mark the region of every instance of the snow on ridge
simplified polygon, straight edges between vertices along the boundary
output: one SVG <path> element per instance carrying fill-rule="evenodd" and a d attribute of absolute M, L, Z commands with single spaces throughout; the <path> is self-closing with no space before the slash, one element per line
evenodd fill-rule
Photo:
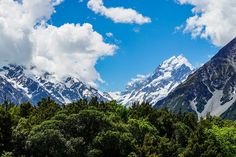
<path fill-rule="evenodd" d="M 148 83 L 147 80 L 158 72 L 160 71 L 164 74 L 163 75 L 159 77 L 154 81 L 157 82 L 166 79 L 170 78 L 171 77 L 171 73 L 175 70 L 179 68 L 183 65 L 185 65 L 191 69 L 189 70 L 193 70 L 194 68 L 189 62 L 183 55 L 176 56 L 174 56 L 166 60 L 161 64 L 159 66 L 152 74 L 143 75 L 139 74 L 129 82 L 128 82 L 126 90 L 131 90 L 138 87 L 135 86 L 142 84 L 144 85 L 144 84 Z"/>
<path fill-rule="evenodd" d="M 193 66 L 189 63 L 187 59 L 181 55 L 179 56 L 174 56 L 169 59 L 168 59 L 161 64 L 152 74 L 144 75 L 137 75 L 137 77 L 131 80 L 128 84 L 126 88 L 126 91 L 123 92 L 119 95 L 118 102 L 128 106 L 135 102 L 147 102 L 153 105 L 165 97 L 172 91 L 181 83 L 185 80 L 186 80 L 188 75 L 193 72 Z"/>
<path fill-rule="evenodd" d="M 113 99 L 114 100 L 119 100 L 121 96 L 121 92 L 108 92 L 108 93 Z"/>
<path fill-rule="evenodd" d="M 141 75 L 139 74 L 134 78 L 130 80 L 132 81 L 128 82 L 127 86 L 131 86 L 137 82 L 140 82 L 144 80 L 148 77 L 150 76 L 148 75 Z"/>
<path fill-rule="evenodd" d="M 21 94 L 25 95 L 28 99 L 32 101 L 32 103 L 37 103 L 41 98 L 50 97 L 59 103 L 65 103 L 67 104 L 76 101 L 83 98 L 98 97 L 99 100 L 103 101 L 107 101 L 110 95 L 105 95 L 105 93 L 101 94 L 99 91 L 80 81 L 79 79 L 70 77 L 66 78 L 62 81 L 58 81 L 54 78 L 53 74 L 46 73 L 42 75 L 31 74 L 28 70 L 30 70 L 17 65 L 8 65 L 0 68 L 0 77 L 5 78 L 7 82 L 9 82 L 18 93 L 13 94 Z M 21 103 L 20 101 L 17 103 Z"/>
<path fill-rule="evenodd" d="M 183 55 L 178 55 L 180 56 L 175 57 L 177 56 L 170 57 L 172 58 L 166 60 L 161 64 L 159 68 L 163 69 L 168 70 L 178 69 L 180 66 L 184 65 L 188 66 L 192 71 L 194 69 L 192 65 L 189 62 Z"/>

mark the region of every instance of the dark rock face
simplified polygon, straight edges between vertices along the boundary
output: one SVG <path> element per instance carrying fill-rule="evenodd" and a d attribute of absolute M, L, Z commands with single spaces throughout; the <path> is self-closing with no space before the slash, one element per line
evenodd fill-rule
<path fill-rule="evenodd" d="M 236 39 L 234 39 L 217 53 L 211 60 L 191 75 L 188 78 L 185 82 L 180 85 L 164 99 L 156 103 L 155 107 L 167 107 L 174 111 L 183 110 L 196 112 L 200 116 L 204 117 L 208 113 L 219 116 L 221 115 L 226 118 L 236 119 L 236 117 L 229 113 L 235 112 L 236 90 Z"/>

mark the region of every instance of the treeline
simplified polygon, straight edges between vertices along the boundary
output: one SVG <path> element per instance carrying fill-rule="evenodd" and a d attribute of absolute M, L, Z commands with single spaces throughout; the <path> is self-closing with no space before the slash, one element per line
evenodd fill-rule
<path fill-rule="evenodd" d="M 148 104 L 135 104 L 130 109 L 118 104 L 114 101 L 105 103 L 99 102 L 95 98 L 88 102 L 84 100 L 67 105 L 62 106 L 49 99 L 45 99 L 40 102 L 36 106 L 26 103 L 17 106 L 13 104 L 6 102 L 0 106 L 0 156 L 5 157 L 15 156 L 24 157 L 106 157 L 236 157 L 236 123 L 232 121 L 209 116 L 205 119 L 198 120 L 197 116 L 193 113 L 182 113 L 174 114 L 165 109 L 158 110 L 153 108 Z"/>

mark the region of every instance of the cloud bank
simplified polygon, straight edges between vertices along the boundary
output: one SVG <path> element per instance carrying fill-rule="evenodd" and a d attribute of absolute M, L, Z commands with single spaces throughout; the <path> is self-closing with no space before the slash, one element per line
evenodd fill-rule
<path fill-rule="evenodd" d="M 152 20 L 148 17 L 146 17 L 134 10 L 129 8 L 128 9 L 121 7 L 114 7 L 108 8 L 104 6 L 103 0 L 89 0 L 88 5 L 87 3 L 88 8 L 95 12 L 96 14 L 100 14 L 110 19 L 116 23 L 122 23 L 137 24 L 141 25 L 146 23 L 150 23 L 151 21 Z"/>
<path fill-rule="evenodd" d="M 54 74 L 56 78 L 61 79 L 68 75 L 79 78 L 81 80 L 91 85 L 95 85 L 94 81 L 102 80 L 98 72 L 96 71 L 95 66 L 97 60 L 104 56 L 108 56 L 113 55 L 116 48 L 116 46 L 111 44 L 105 43 L 102 36 L 94 30 L 91 24 L 65 24 L 59 27 L 47 24 L 47 22 L 55 12 L 55 6 L 61 4 L 63 0 L 24 0 L 20 1 L 8 0 L 2 0 L 0 3 L 0 57 L 0 64 L 3 65 L 11 63 L 16 64 L 23 65 L 27 67 L 34 66 L 36 67 L 35 72 L 40 73 L 46 71 Z"/>
<path fill-rule="evenodd" d="M 191 32 L 193 38 L 199 37 L 202 38 L 211 40 L 212 43 L 217 46 L 223 46 L 235 37 L 236 37 L 236 28 L 235 30 L 236 22 L 236 1 L 234 0 L 178 0 L 180 4 L 189 4 L 195 7 L 192 10 L 194 16 L 190 17 L 186 20 L 186 25 L 184 31 L 187 32 Z"/>

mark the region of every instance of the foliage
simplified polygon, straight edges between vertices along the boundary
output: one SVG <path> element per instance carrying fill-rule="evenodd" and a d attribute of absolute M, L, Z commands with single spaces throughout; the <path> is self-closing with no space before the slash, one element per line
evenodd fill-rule
<path fill-rule="evenodd" d="M 35 107 L 29 103 L 25 103 L 18 106 L 7 103 L 0 105 L 0 156 L 17 156 L 28 157 L 32 156 L 39 157 L 45 156 L 60 157 L 66 156 L 73 157 L 155 157 L 236 157 L 236 124 L 234 121 L 226 120 L 208 115 L 207 118 L 198 120 L 197 116 L 193 113 L 184 113 L 180 112 L 175 114 L 165 109 L 156 109 L 147 103 L 139 104 L 134 104 L 132 107 L 128 108 L 118 104 L 114 101 L 108 102 L 99 102 L 95 98 L 90 101 L 82 100 L 71 104 L 63 105 L 59 105 L 50 99 L 45 99 L 38 103 Z"/>
<path fill-rule="evenodd" d="M 225 127 L 219 127 L 215 125 L 210 129 L 206 130 L 206 131 L 209 135 L 214 137 L 219 146 L 222 151 L 223 156 L 227 156 L 232 157 L 236 156 L 236 128 L 235 126 Z"/>

